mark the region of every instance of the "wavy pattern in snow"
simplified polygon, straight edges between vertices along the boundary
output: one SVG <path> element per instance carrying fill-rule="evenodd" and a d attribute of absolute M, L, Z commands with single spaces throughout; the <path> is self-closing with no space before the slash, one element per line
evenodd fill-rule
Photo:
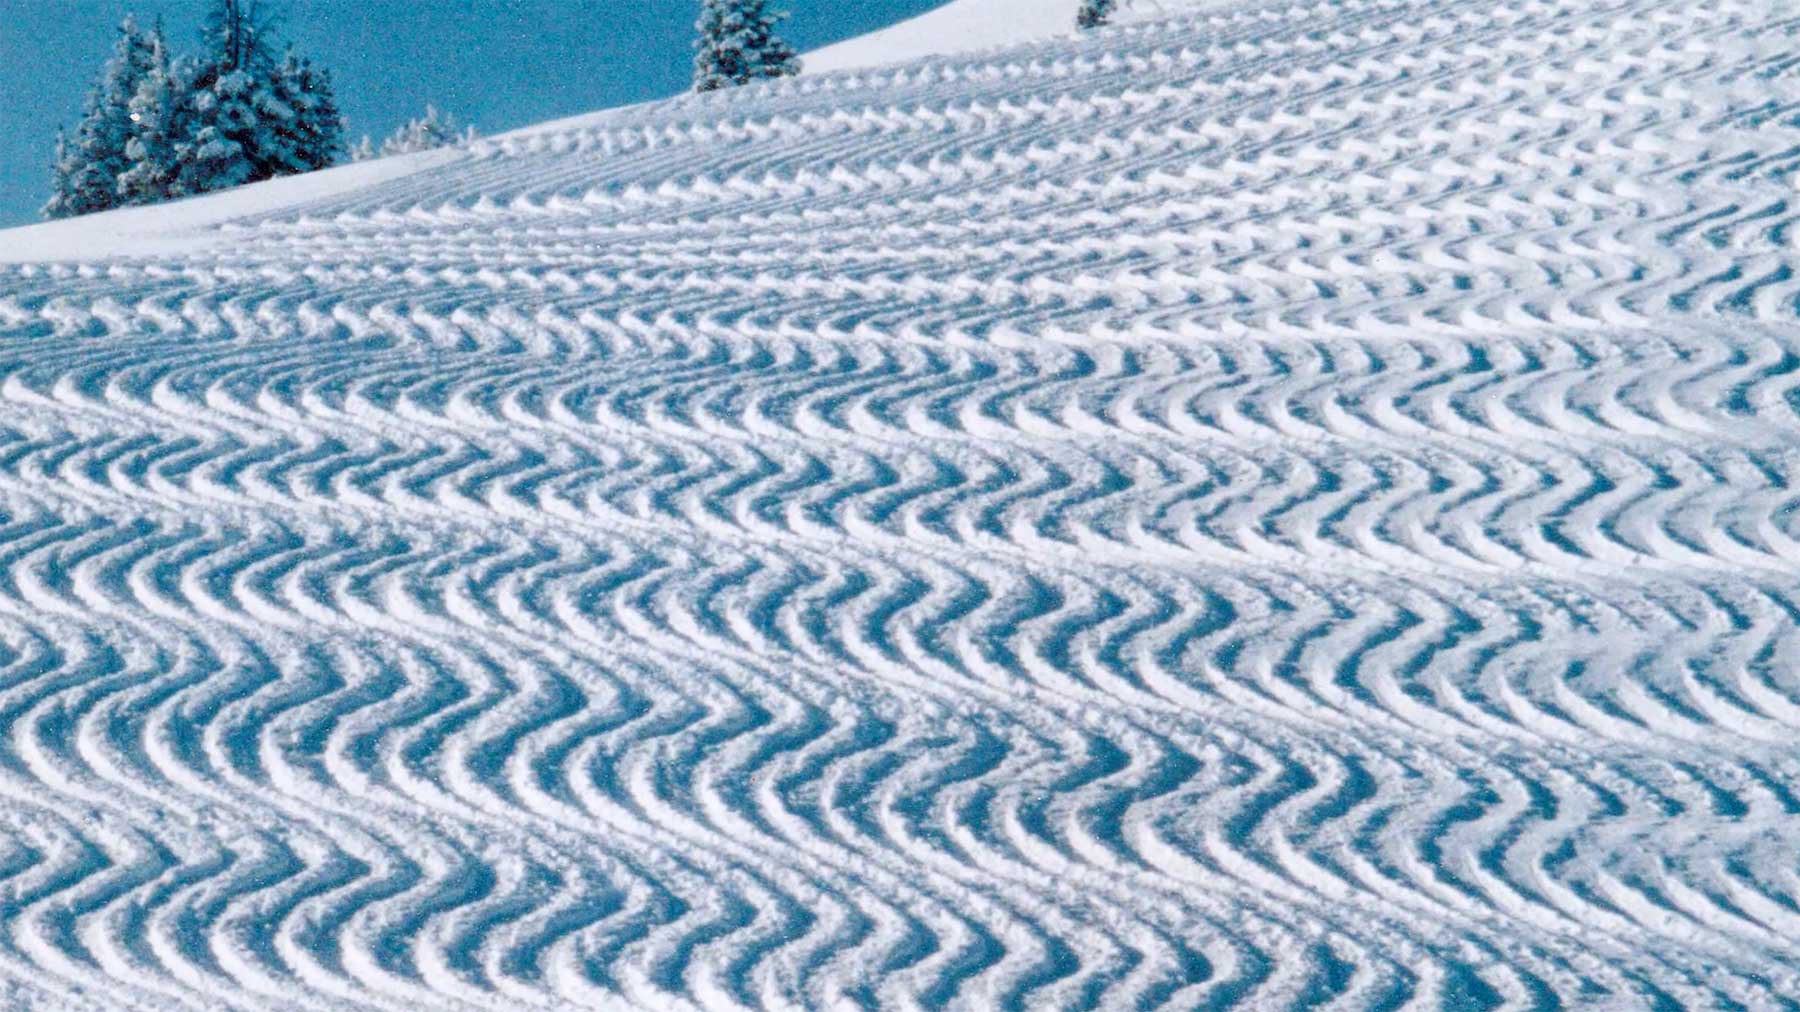
<path fill-rule="evenodd" d="M 33 1009 L 1074 1008 L 1794 1007 L 1800 991 L 1800 348 L 1790 175 L 1800 163 L 1795 19 L 1775 2 L 1418 1 L 1240 5 L 1013 51 L 642 107 L 491 141 L 453 164 L 293 210 L 237 219 L 188 255 L 0 269 L 0 1005 Z"/>

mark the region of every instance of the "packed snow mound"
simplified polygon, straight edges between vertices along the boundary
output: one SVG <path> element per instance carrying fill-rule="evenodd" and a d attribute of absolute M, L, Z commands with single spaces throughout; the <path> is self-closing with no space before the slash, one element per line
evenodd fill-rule
<path fill-rule="evenodd" d="M 1354 0 L 1213 5 L 1009 49 L 685 98 L 491 139 L 396 175 L 225 210 L 204 200 L 165 210 L 159 248 L 0 267 L 0 1005 L 34 1009 L 1198 1008 L 1778 1007 L 1800 993 L 1800 326 L 1794 242 L 1796 22 L 1767 0 Z"/>

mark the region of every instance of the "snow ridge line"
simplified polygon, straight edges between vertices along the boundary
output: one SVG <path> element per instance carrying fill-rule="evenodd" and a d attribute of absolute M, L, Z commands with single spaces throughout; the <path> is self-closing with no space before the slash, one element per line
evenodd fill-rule
<path fill-rule="evenodd" d="M 494 141 L 468 159 L 291 212 L 246 216 L 186 255 L 0 269 L 0 995 L 34 1008 L 1355 1008 L 1677 1004 L 1776 1007 L 1800 990 L 1800 893 L 1789 843 L 1800 829 L 1800 591 L 1795 310 L 1784 16 L 1769 3 L 1249 3 L 991 55 L 777 85 L 735 98 L 678 101 Z"/>

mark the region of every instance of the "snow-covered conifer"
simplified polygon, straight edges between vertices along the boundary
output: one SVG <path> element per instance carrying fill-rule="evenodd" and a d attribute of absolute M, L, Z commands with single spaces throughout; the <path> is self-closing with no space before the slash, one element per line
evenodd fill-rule
<path fill-rule="evenodd" d="M 154 34 L 151 65 L 128 106 L 133 127 L 131 139 L 127 143 L 127 167 L 117 180 L 117 193 L 121 204 L 151 204 L 183 195 L 177 184 L 178 170 L 177 146 L 184 135 L 183 111 L 189 94 L 191 69 L 186 62 L 171 59 L 159 26 Z"/>
<path fill-rule="evenodd" d="M 1077 27 L 1084 30 L 1103 26 L 1108 22 L 1117 4 L 1117 0 L 1082 0 L 1077 16 Z"/>
<path fill-rule="evenodd" d="M 133 132 L 130 105 L 141 82 L 153 64 L 154 35 L 141 29 L 135 19 L 128 16 L 120 27 L 113 53 L 87 97 L 82 120 L 72 135 L 59 139 L 52 196 L 42 211 L 48 217 L 59 218 L 105 210 L 118 205 L 117 181 L 128 167 L 127 146 Z"/>
<path fill-rule="evenodd" d="M 254 0 L 214 0 L 203 35 L 205 50 L 197 63 L 185 112 L 187 130 L 176 146 L 179 169 L 177 184 L 185 193 L 207 192 L 321 167 L 320 158 L 335 154 L 338 132 L 324 121 L 337 119 L 334 101 L 318 105 L 318 96 L 305 94 L 323 79 L 295 56 L 290 62 L 277 63 L 263 39 L 265 27 L 257 21 Z"/>
<path fill-rule="evenodd" d="M 249 99 L 256 126 L 246 146 L 253 164 L 253 178 L 260 180 L 307 171 L 303 163 L 303 144 L 299 132 L 300 113 L 280 71 L 272 66 L 249 74 Z"/>
<path fill-rule="evenodd" d="M 57 130 L 52 167 L 53 178 L 51 195 L 41 211 L 44 216 L 51 218 L 67 217 L 81 212 L 75 209 L 83 202 L 82 189 L 84 182 L 83 177 L 86 167 L 79 158 L 65 131 Z"/>
<path fill-rule="evenodd" d="M 216 66 L 202 68 L 188 102 L 189 130 L 177 144 L 178 186 L 186 193 L 202 193 L 232 187 L 266 177 L 259 176 L 255 150 L 260 123 L 256 106 L 257 82 L 244 70 L 229 70 L 221 74 Z"/>
<path fill-rule="evenodd" d="M 304 172 L 325 168 L 337 163 L 344 153 L 343 133 L 344 121 L 336 103 L 329 73 L 318 69 L 290 49 L 276 75 L 276 91 L 282 103 L 293 110 L 293 118 L 287 123 L 283 137 L 292 153 L 289 171 Z"/>
<path fill-rule="evenodd" d="M 255 0 L 213 0 L 203 30 L 203 38 L 206 51 L 202 60 L 221 76 L 236 70 L 252 70 L 268 59 L 260 40 L 262 26 L 256 19 Z"/>
<path fill-rule="evenodd" d="M 767 0 L 702 0 L 701 13 L 696 25 L 698 37 L 695 43 L 694 91 L 705 92 L 744 84 L 758 79 L 791 76 L 800 72 L 800 60 L 792 48 L 776 34 L 775 27 L 788 15 L 769 10 Z"/>
<path fill-rule="evenodd" d="M 361 162 L 371 160 L 378 156 L 376 149 L 370 137 L 366 133 L 349 151 L 349 159 L 353 162 Z"/>
<path fill-rule="evenodd" d="M 473 127 L 461 128 L 454 117 L 441 111 L 434 105 L 428 104 L 424 116 L 412 120 L 399 128 L 382 143 L 379 154 L 384 157 L 433 149 L 471 141 L 477 136 Z"/>

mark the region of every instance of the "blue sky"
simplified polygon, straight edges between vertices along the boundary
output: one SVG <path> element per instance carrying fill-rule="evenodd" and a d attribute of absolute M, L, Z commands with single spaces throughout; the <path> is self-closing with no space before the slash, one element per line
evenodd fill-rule
<path fill-rule="evenodd" d="M 489 134 L 548 119 L 673 94 L 689 83 L 691 34 L 699 0 L 262 0 L 282 13 L 277 33 L 333 72 L 340 104 L 351 122 L 352 137 L 367 133 L 379 138 L 432 102 Z M 56 129 L 77 120 L 85 92 L 110 49 L 118 23 L 129 12 L 148 19 L 161 15 L 176 51 L 192 52 L 208 0 L 0 0 L 0 206 L 0 226 L 30 222 L 46 195 L 50 154 Z M 802 51 L 877 28 L 936 7 L 942 0 L 791 0 L 785 34 Z"/>

